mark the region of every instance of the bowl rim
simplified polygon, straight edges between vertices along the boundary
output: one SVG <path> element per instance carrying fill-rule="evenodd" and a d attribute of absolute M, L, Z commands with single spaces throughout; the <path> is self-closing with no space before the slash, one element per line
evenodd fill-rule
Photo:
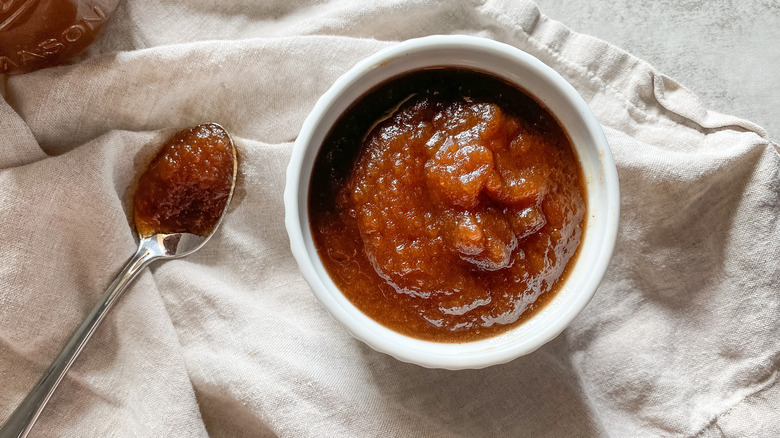
<path fill-rule="evenodd" d="M 343 326 L 356 338 L 378 351 L 386 353 L 404 362 L 415 363 L 424 367 L 453 369 L 478 368 L 504 363 L 534 351 L 560 334 L 591 300 L 606 271 L 616 242 L 619 219 L 619 183 L 614 161 L 604 133 L 587 103 L 563 77 L 537 58 L 515 47 L 489 39 L 460 35 L 436 35 L 408 40 L 383 49 L 363 59 L 337 79 L 334 83 L 318 100 L 304 122 L 294 144 L 287 172 L 284 194 L 285 222 L 292 253 L 298 264 L 301 272 L 316 297 L 331 316 Z M 302 185 L 303 162 L 309 147 L 319 149 L 320 145 L 311 145 L 312 138 L 331 107 L 339 103 L 339 98 L 364 76 L 398 58 L 432 51 L 453 49 L 480 52 L 484 54 L 510 58 L 552 83 L 581 118 L 586 130 L 593 138 L 600 162 L 600 177 L 606 192 L 606 203 L 610 209 L 604 215 L 606 238 L 600 242 L 598 256 L 589 266 L 589 275 L 557 317 L 527 341 L 505 346 L 501 342 L 510 333 L 516 332 L 528 322 L 521 324 L 498 336 L 481 340 L 459 343 L 443 343 L 422 340 L 399 334 L 369 318 L 349 302 L 328 276 L 321 278 L 324 269 L 315 248 L 312 257 L 312 245 L 307 245 L 304 234 L 311 240 L 307 207 L 309 174 Z M 482 350 L 464 354 L 457 348 L 445 349 L 442 345 L 466 346 L 477 344 L 485 346 Z M 305 225 L 301 217 L 301 199 L 303 203 Z M 527 321 L 531 321 L 546 310 L 542 310 Z M 396 75 L 391 75 L 377 82 L 381 83 Z M 377 84 L 362 90 L 361 95 Z M 537 102 L 542 99 L 530 93 Z M 348 108 L 354 101 L 349 101 L 344 108 Z M 587 212 L 592 217 L 590 204 Z M 431 63 L 430 68 L 441 64 Z M 576 263 L 581 263 L 579 255 Z M 308 167 L 305 172 L 312 173 Z M 501 75 L 484 70 L 497 76 Z"/>

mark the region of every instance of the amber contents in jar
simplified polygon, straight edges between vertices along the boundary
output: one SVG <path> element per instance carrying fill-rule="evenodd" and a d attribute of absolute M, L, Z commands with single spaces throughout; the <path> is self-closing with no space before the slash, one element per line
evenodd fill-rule
<path fill-rule="evenodd" d="M 62 64 L 72 59 L 86 49 L 95 39 L 97 35 L 110 18 L 118 4 L 118 0 L 0 0 L 0 74 L 24 73 L 43 68 Z"/>
<path fill-rule="evenodd" d="M 586 211 L 584 181 L 577 156 L 565 132 L 548 111 L 516 87 L 487 74 L 461 69 L 433 69 L 410 73 L 378 86 L 342 115 L 324 142 L 315 163 L 310 189 L 309 210 L 312 233 L 323 264 L 342 292 L 366 315 L 395 331 L 417 338 L 445 342 L 471 341 L 497 335 L 517 325 L 544 306 L 554 296 L 577 253 L 582 236 Z"/>
<path fill-rule="evenodd" d="M 228 134 L 221 126 L 214 124 L 204 124 L 178 132 L 164 144 L 139 180 L 134 199 L 134 218 L 137 231 L 142 238 L 156 234 L 189 233 L 204 236 L 208 235 L 218 223 L 227 204 L 235 176 L 235 150 Z"/>

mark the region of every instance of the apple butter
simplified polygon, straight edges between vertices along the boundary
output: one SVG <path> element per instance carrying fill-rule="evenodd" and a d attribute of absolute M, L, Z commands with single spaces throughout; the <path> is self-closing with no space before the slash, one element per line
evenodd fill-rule
<path fill-rule="evenodd" d="M 341 116 L 323 143 L 314 166 L 309 198 L 310 225 L 321 260 L 338 287 L 366 315 L 395 331 L 421 339 L 444 342 L 461 342 L 493 337 L 517 325 L 548 303 L 560 286 L 576 256 L 584 228 L 586 210 L 584 180 L 577 156 L 564 130 L 544 107 L 518 88 L 494 76 L 472 70 L 441 68 L 412 72 L 380 85 L 365 95 Z"/>
<path fill-rule="evenodd" d="M 139 237 L 148 237 L 155 234 L 189 233 L 207 237 L 217 224 L 228 202 L 235 174 L 235 150 L 227 132 L 217 124 L 203 124 L 178 132 L 163 145 L 159 153 L 151 162 L 139 180 L 134 199 L 134 220 Z"/>

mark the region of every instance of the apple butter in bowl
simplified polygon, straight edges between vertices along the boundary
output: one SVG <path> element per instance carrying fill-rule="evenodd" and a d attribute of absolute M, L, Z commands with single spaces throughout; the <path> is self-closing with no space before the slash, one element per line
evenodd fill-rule
<path fill-rule="evenodd" d="M 554 295 L 578 249 L 585 221 L 585 190 L 579 162 L 568 137 L 551 114 L 520 89 L 487 74 L 473 70 L 438 68 L 417 71 L 393 78 L 363 96 L 336 122 L 321 148 L 314 165 L 309 194 L 309 219 L 320 259 L 338 287 L 362 312 L 393 330 L 412 337 L 439 342 L 461 342 L 494 336 L 515 326 L 543 307 Z"/>
<path fill-rule="evenodd" d="M 285 190 L 285 220 L 293 254 L 305 279 L 324 308 L 353 335 L 378 351 L 421 366 L 452 369 L 477 368 L 503 363 L 529 353 L 553 339 L 567 327 L 592 298 L 606 270 L 615 243 L 619 214 L 619 191 L 616 169 L 605 137 L 590 108 L 566 80 L 536 58 L 509 45 L 469 36 L 432 36 L 403 42 L 371 55 L 348 71 L 320 98 L 304 122 L 292 152 Z"/>

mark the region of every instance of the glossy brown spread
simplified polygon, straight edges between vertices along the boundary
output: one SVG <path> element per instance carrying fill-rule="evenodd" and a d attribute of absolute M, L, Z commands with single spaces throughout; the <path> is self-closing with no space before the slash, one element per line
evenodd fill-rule
<path fill-rule="evenodd" d="M 117 5 L 118 0 L 0 0 L 0 74 L 22 73 L 67 62 L 87 48 L 95 39 L 99 31 L 104 27 Z"/>
<path fill-rule="evenodd" d="M 229 199 L 235 171 L 235 150 L 226 131 L 217 124 L 204 124 L 178 132 L 164 144 L 139 180 L 134 199 L 134 218 L 137 231 L 142 238 L 156 234 L 189 233 L 204 236 L 208 235 L 218 223 Z"/>
<path fill-rule="evenodd" d="M 433 69 L 411 73 L 380 85 L 343 114 L 322 145 L 312 176 L 309 205 L 311 227 L 321 260 L 339 288 L 361 311 L 380 323 L 400 333 L 427 340 L 456 342 L 480 339 L 499 334 L 527 319 L 553 297 L 577 252 L 582 235 L 586 210 L 584 183 L 578 160 L 567 136 L 550 113 L 522 91 L 492 76 L 463 69 Z"/>

